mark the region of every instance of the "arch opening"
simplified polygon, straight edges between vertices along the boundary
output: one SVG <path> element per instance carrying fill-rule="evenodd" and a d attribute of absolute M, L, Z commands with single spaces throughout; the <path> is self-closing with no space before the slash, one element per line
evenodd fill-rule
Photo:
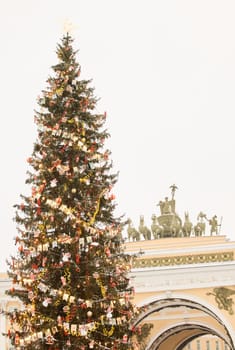
<path fill-rule="evenodd" d="M 152 323 L 154 326 L 151 333 L 146 350 L 183 350 L 186 345 L 197 338 L 205 336 L 211 336 L 216 337 L 225 343 L 230 350 L 235 350 L 232 338 L 226 326 L 220 317 L 213 311 L 206 306 L 186 298 L 164 298 L 153 301 L 148 304 L 143 312 L 135 323 L 137 325 L 143 322 Z"/>

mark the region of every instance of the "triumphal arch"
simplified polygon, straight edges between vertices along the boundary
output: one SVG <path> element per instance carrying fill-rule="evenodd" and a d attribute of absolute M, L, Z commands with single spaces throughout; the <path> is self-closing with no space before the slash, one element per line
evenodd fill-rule
<path fill-rule="evenodd" d="M 140 216 L 140 223 L 138 227 L 134 227 L 131 220 L 128 221 L 126 249 L 129 253 L 137 255 L 132 267 L 131 275 L 135 289 L 135 303 L 140 306 L 144 306 L 144 310 L 135 323 L 151 323 L 153 327 L 146 343 L 146 350 L 235 350 L 235 344 L 235 242 L 228 240 L 225 235 L 220 234 L 220 223 L 215 215 L 209 219 L 205 213 L 199 212 L 196 223 L 190 222 L 189 215 L 185 212 L 185 219 L 180 218 L 176 211 L 175 191 L 178 187 L 171 185 L 171 198 L 165 197 L 164 201 L 159 201 L 159 214 L 152 215 L 152 225 L 148 228 L 144 223 L 144 217 Z"/>

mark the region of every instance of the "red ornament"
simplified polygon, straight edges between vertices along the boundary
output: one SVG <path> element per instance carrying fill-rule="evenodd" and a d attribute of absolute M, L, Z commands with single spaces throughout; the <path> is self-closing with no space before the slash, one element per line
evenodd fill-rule
<path fill-rule="evenodd" d="M 37 270 L 38 269 L 38 265 L 36 264 L 32 264 L 32 268 L 33 270 Z"/>
<path fill-rule="evenodd" d="M 108 160 L 109 156 L 109 152 L 107 151 L 106 151 L 103 156 L 104 160 Z"/>
<path fill-rule="evenodd" d="M 15 336 L 15 345 L 19 345 L 20 341 L 20 338 L 18 333 L 16 333 Z"/>
<path fill-rule="evenodd" d="M 56 202 L 59 206 L 62 202 L 62 201 L 61 197 L 58 197 L 56 198 Z"/>
<path fill-rule="evenodd" d="M 91 152 L 95 152 L 96 150 L 96 144 L 92 144 L 90 148 L 90 150 Z"/>
<path fill-rule="evenodd" d="M 80 258 L 79 254 L 76 254 L 76 259 L 75 257 L 76 264 L 79 264 L 80 260 Z"/>
<path fill-rule="evenodd" d="M 20 209 L 23 210 L 25 209 L 25 207 L 24 203 L 21 203 L 20 205 Z"/>
<path fill-rule="evenodd" d="M 106 254 L 109 258 L 111 255 L 111 253 L 109 248 L 107 247 L 106 246 L 105 251 Z"/>
<path fill-rule="evenodd" d="M 123 343 L 127 343 L 128 341 L 128 337 L 125 333 L 125 335 L 123 335 Z"/>
<path fill-rule="evenodd" d="M 115 195 L 113 194 L 112 193 L 109 197 L 109 200 L 114 200 L 115 199 Z"/>

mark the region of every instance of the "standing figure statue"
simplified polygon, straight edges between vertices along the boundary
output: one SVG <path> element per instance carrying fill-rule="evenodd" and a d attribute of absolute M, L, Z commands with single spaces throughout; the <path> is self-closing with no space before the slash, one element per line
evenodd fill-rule
<path fill-rule="evenodd" d="M 174 184 L 170 186 L 172 196 L 172 200 L 174 200 L 175 191 L 179 188 Z"/>
<path fill-rule="evenodd" d="M 139 229 L 139 233 L 142 234 L 144 239 L 147 240 L 151 240 L 151 233 L 150 229 L 146 226 L 145 227 L 144 221 L 144 217 L 142 214 L 140 217 Z"/>
<path fill-rule="evenodd" d="M 217 217 L 215 214 L 209 221 L 209 225 L 211 226 L 210 233 L 211 236 L 215 231 L 216 236 L 217 234 L 218 236 L 219 230 L 218 232 L 218 227 L 222 225 L 220 224 L 218 224 Z"/>

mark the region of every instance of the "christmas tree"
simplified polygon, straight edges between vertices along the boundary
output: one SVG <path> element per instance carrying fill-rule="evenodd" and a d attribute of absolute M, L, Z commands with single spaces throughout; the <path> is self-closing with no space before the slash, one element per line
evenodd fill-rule
<path fill-rule="evenodd" d="M 35 111 L 35 123 L 37 124 L 38 136 L 33 149 L 32 156 L 28 159 L 29 165 L 26 182 L 31 188 L 30 196 L 21 195 L 21 204 L 17 205 L 15 219 L 17 225 L 18 235 L 15 240 L 17 245 L 17 254 L 8 261 L 9 269 L 8 273 L 13 282 L 13 287 L 7 293 L 14 298 L 18 297 L 22 302 L 23 308 L 6 314 L 10 320 L 8 334 L 14 349 L 46 349 L 51 350 L 74 349 L 141 349 L 135 340 L 141 339 L 141 327 L 133 327 L 133 321 L 140 311 L 132 302 L 134 290 L 129 285 L 128 272 L 131 266 L 132 257 L 124 253 L 121 233 L 123 224 L 122 219 L 114 216 L 116 205 L 112 191 L 118 175 L 111 173 L 112 167 L 109 150 L 105 149 L 104 144 L 109 135 L 104 127 L 106 114 L 96 113 L 97 100 L 94 96 L 94 90 L 90 86 L 90 80 L 83 80 L 80 76 L 80 66 L 76 59 L 77 52 L 73 50 L 73 39 L 66 33 L 57 47 L 58 64 L 52 67 L 52 73 L 47 82 L 47 86 L 38 99 L 39 111 Z"/>

